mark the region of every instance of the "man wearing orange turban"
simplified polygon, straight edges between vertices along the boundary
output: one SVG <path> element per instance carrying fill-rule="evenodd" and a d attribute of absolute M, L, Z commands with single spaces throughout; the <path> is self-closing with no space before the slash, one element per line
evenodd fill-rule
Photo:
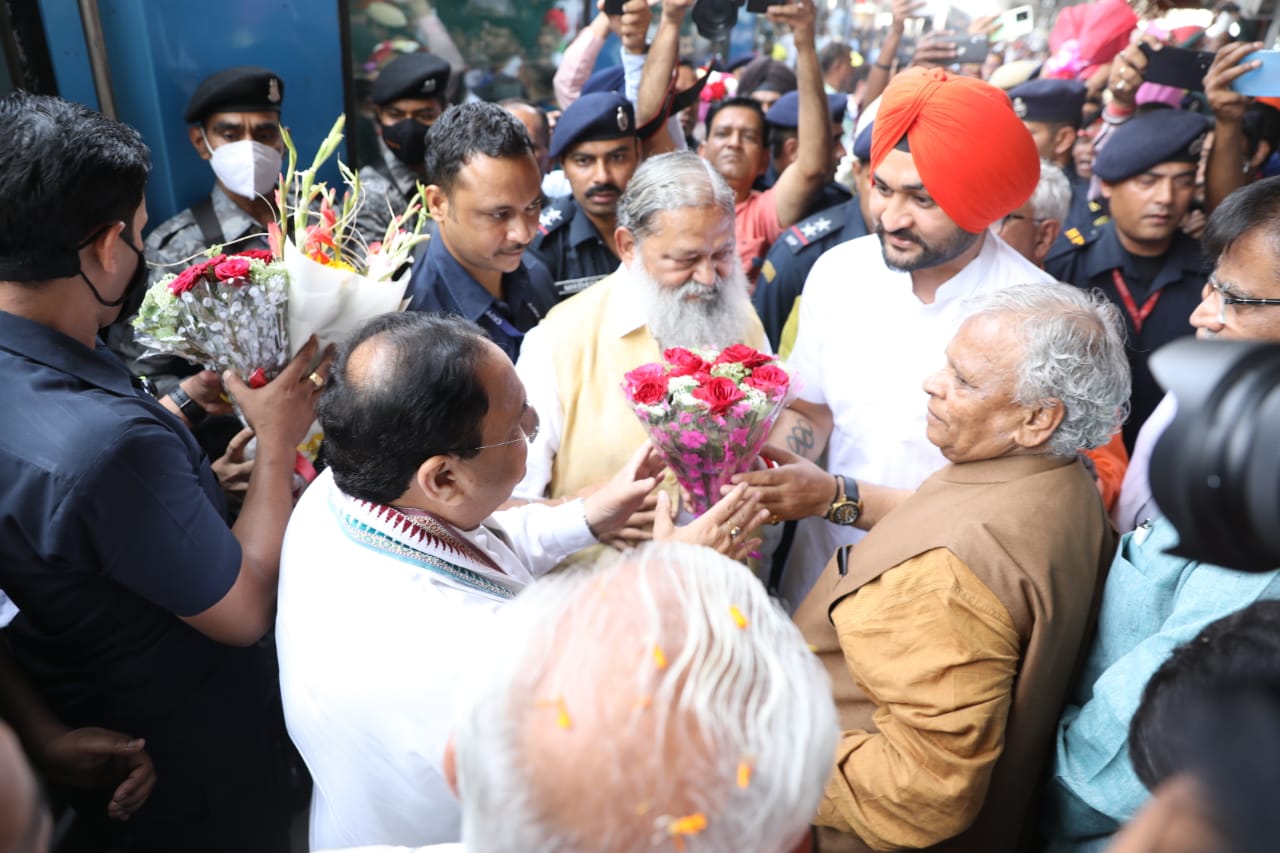
<path fill-rule="evenodd" d="M 788 367 L 799 380 L 799 398 L 781 418 L 771 438 L 782 466 L 743 475 L 742 479 L 762 487 L 762 501 L 781 519 L 802 519 L 777 591 L 793 609 L 802 601 L 836 547 L 857 541 L 873 523 L 946 461 L 926 438 L 924 379 L 945 363 L 944 348 L 963 320 L 967 298 L 1013 284 L 1053 280 L 987 229 L 1026 202 L 1038 183 L 1040 162 L 1035 143 L 1004 93 L 987 83 L 937 70 L 912 69 L 896 76 L 887 88 L 875 119 L 870 162 L 873 181 L 868 205 L 877 233 L 839 244 L 817 259 L 804 286 L 797 340 Z M 827 470 L 812 463 L 827 448 Z"/>

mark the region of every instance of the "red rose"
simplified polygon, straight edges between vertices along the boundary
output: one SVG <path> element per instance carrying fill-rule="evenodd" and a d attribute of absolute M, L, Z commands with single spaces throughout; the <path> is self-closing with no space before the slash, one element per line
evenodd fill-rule
<path fill-rule="evenodd" d="M 709 371 L 710 365 L 698 355 L 684 348 L 676 347 L 664 350 L 663 357 L 672 367 L 671 376 L 686 376 L 701 372 Z"/>
<path fill-rule="evenodd" d="M 179 273 L 176 278 L 169 282 L 168 287 L 173 296 L 177 296 L 190 290 L 199 282 L 204 273 L 204 269 L 203 265 L 196 265 L 188 268 Z"/>
<path fill-rule="evenodd" d="M 215 274 L 220 281 L 226 281 L 236 279 L 245 279 L 250 273 L 250 261 L 242 257 L 234 257 L 217 264 L 214 268 Z"/>
<path fill-rule="evenodd" d="M 760 352 L 751 347 L 740 344 L 735 344 L 724 349 L 715 360 L 714 364 L 740 363 L 750 370 L 775 360 L 775 357 Z"/>
<path fill-rule="evenodd" d="M 253 260 L 258 260 L 268 264 L 274 260 L 271 250 L 261 249 L 250 249 L 239 252 L 239 256 Z"/>
<path fill-rule="evenodd" d="M 713 377 L 708 382 L 694 389 L 691 393 L 693 397 L 707 403 L 712 413 L 717 414 L 723 413 L 732 406 L 742 400 L 745 395 L 733 380 L 723 377 Z"/>
<path fill-rule="evenodd" d="M 205 268 L 213 268 L 227 259 L 227 255 L 223 254 L 219 254 L 204 262 Z"/>
<path fill-rule="evenodd" d="M 652 363 L 643 365 L 625 374 L 626 387 L 629 395 L 634 402 L 641 404 L 652 405 L 660 402 L 665 398 L 668 388 L 668 377 L 665 368 L 661 365 Z"/>
<path fill-rule="evenodd" d="M 748 377 L 744 380 L 744 384 L 748 385 L 768 394 L 778 389 L 784 389 L 788 387 L 790 381 L 789 374 L 781 368 L 771 364 L 764 364 L 754 369 Z"/>
<path fill-rule="evenodd" d="M 255 389 L 263 387 L 268 384 L 269 381 L 262 367 L 258 367 L 249 376 L 246 384 Z"/>

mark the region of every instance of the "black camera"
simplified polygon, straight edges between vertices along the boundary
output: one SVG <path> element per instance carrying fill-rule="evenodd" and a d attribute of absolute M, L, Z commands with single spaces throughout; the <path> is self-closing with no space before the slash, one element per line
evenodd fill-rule
<path fill-rule="evenodd" d="M 1178 531 L 1180 540 L 1174 554 L 1244 571 L 1269 571 L 1280 566 L 1280 345 L 1251 341 L 1175 340 L 1152 355 L 1148 364 L 1158 381 L 1177 398 L 1177 414 L 1153 449 L 1149 475 L 1154 499 Z"/>
<path fill-rule="evenodd" d="M 726 40 L 738 20 L 738 8 L 743 5 L 744 0 L 697 0 L 692 11 L 692 18 L 699 35 L 712 42 Z M 788 0 L 746 0 L 747 11 L 754 13 L 764 13 L 769 6 L 785 3 Z"/>

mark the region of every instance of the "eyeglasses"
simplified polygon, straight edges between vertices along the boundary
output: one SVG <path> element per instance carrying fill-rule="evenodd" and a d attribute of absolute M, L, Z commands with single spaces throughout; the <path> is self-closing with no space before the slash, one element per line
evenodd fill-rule
<path fill-rule="evenodd" d="M 525 441 L 531 444 L 536 440 L 540 426 L 540 421 L 536 409 L 526 402 L 522 411 L 519 426 L 521 437 L 499 442 L 466 449 L 454 449 L 447 452 L 454 453 L 465 453 L 476 452 L 486 449 L 505 446 Z"/>
<path fill-rule="evenodd" d="M 1220 301 L 1220 305 L 1217 320 L 1219 324 L 1223 325 L 1227 324 L 1227 307 L 1233 305 L 1264 306 L 1271 306 L 1280 305 L 1280 299 L 1252 298 L 1237 296 L 1231 293 L 1219 282 L 1211 276 L 1206 283 L 1211 292 L 1217 295 Z"/>
<path fill-rule="evenodd" d="M 1045 221 L 1043 218 L 1032 217 L 1016 213 L 1011 213 L 1003 217 L 1000 223 L 999 230 L 1003 230 L 1011 221 L 1031 221 L 1037 225 Z"/>

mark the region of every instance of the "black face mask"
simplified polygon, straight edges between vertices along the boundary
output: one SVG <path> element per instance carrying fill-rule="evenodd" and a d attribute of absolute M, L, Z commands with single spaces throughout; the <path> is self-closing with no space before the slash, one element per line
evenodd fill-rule
<path fill-rule="evenodd" d="M 411 167 L 420 167 L 424 165 L 426 145 L 425 139 L 428 128 L 410 117 L 391 125 L 383 125 L 381 129 L 383 141 L 398 160 Z"/>
<path fill-rule="evenodd" d="M 104 300 L 98 290 L 82 270 L 78 271 L 81 277 L 89 287 L 96 300 L 105 307 L 121 307 L 120 313 L 112 323 L 128 322 L 140 308 L 147 290 L 148 274 L 143 251 L 134 246 L 130 240 L 122 238 L 125 244 L 137 255 L 138 261 L 136 269 L 119 298 L 112 301 Z M 96 238 L 91 237 L 89 242 Z"/>

